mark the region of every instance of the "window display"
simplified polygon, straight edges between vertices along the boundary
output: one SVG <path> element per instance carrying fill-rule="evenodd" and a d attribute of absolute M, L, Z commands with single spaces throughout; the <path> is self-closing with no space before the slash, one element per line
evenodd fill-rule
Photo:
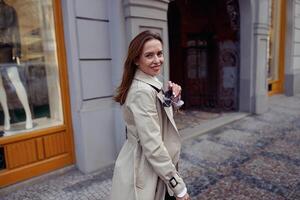
<path fill-rule="evenodd" d="M 62 109 L 58 70 L 59 70 L 57 59 L 55 31 L 52 0 L 0 0 L 0 101 L 1 105 L 0 110 L 0 130 L 4 130 L 4 136 L 45 128 L 63 123 Z"/>

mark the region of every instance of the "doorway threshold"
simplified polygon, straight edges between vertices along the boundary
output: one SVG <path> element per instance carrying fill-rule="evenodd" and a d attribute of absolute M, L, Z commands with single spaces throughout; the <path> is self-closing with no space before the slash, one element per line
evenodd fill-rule
<path fill-rule="evenodd" d="M 208 112 L 196 110 L 182 110 L 175 113 L 174 118 L 177 125 L 177 127 L 183 140 L 186 140 L 200 135 L 212 130 L 220 127 L 227 124 L 243 118 L 249 115 L 250 115 L 250 113 L 238 112 L 222 112 L 218 113 Z"/>

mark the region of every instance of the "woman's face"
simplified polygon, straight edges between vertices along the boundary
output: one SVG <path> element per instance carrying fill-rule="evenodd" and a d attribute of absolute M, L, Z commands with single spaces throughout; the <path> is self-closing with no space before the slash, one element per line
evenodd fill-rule
<path fill-rule="evenodd" d="M 147 41 L 144 45 L 141 54 L 135 64 L 137 65 L 140 70 L 149 75 L 154 76 L 158 75 L 160 72 L 164 59 L 162 49 L 162 44 L 159 40 L 154 39 Z"/>

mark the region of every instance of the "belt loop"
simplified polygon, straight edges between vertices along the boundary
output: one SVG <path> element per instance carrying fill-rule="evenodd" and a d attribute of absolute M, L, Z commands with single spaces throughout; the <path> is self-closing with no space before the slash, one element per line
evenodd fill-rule
<path fill-rule="evenodd" d="M 125 128 L 126 140 L 128 139 L 128 135 L 127 126 L 125 126 Z"/>

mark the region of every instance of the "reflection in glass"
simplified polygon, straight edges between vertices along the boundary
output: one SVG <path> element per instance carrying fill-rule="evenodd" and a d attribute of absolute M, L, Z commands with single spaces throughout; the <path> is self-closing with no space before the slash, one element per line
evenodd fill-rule
<path fill-rule="evenodd" d="M 0 129 L 5 131 L 5 135 L 11 135 L 16 133 L 44 128 L 63 123 L 62 108 L 59 81 L 54 22 L 52 0 L 25 0 L 21 1 L 13 0 L 0 0 L 0 97 L 1 102 L 0 115 Z"/>

